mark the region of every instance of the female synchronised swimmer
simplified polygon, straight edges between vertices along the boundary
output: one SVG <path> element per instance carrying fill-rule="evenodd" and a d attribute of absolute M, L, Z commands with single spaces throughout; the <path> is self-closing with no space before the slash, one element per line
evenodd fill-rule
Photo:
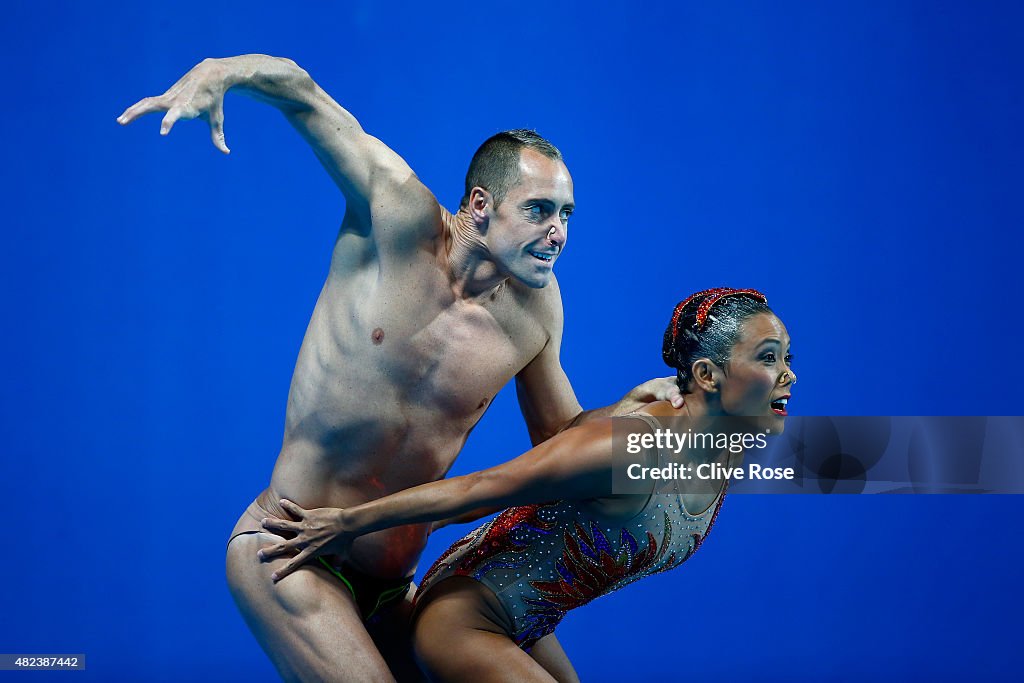
<path fill-rule="evenodd" d="M 513 506 L 451 546 L 427 573 L 417 595 L 413 643 L 422 668 L 433 681 L 521 680 L 526 681 L 578 680 L 552 633 L 567 611 L 651 574 L 674 568 L 690 557 L 707 535 L 721 505 L 727 482 L 722 480 L 710 490 L 686 490 L 672 494 L 612 495 L 611 486 L 613 467 L 622 465 L 623 435 L 662 428 L 667 417 L 691 418 L 690 425 L 721 417 L 741 416 L 748 431 L 782 432 L 791 388 L 794 382 L 787 330 L 758 291 L 721 288 L 695 293 L 676 306 L 663 341 L 663 360 L 675 369 L 686 404 L 677 410 L 666 402 L 654 403 L 631 415 L 593 421 L 561 433 L 515 459 L 487 470 L 415 487 L 353 508 L 304 510 L 288 500 L 280 503 L 296 520 L 268 518 L 263 527 L 295 536 L 259 552 L 265 560 L 298 553 L 274 575 L 277 581 L 317 555 L 345 555 L 355 536 L 395 526 L 447 519 L 481 509 Z M 737 463 L 737 456 L 726 449 L 691 449 L 677 456 L 693 462 Z"/>

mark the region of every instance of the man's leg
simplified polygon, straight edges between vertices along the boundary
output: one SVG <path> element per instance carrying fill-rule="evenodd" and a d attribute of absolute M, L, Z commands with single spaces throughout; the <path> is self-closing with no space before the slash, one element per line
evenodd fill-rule
<path fill-rule="evenodd" d="M 399 600 L 384 607 L 377 616 L 372 619 L 367 628 L 378 650 L 384 658 L 393 674 L 400 683 L 408 683 L 427 680 L 415 659 L 412 646 L 412 634 L 413 596 L 417 587 L 413 584 L 403 600 Z"/>
<path fill-rule="evenodd" d="M 288 681 L 320 680 L 345 682 L 394 681 L 393 676 L 363 624 L 354 600 L 347 588 L 324 568 L 308 564 L 274 585 L 270 577 L 271 573 L 287 561 L 282 559 L 265 563 L 256 558 L 259 548 L 281 541 L 281 537 L 265 532 L 237 536 L 228 544 L 226 566 L 228 581 L 233 597 L 248 625 L 282 677 Z"/>

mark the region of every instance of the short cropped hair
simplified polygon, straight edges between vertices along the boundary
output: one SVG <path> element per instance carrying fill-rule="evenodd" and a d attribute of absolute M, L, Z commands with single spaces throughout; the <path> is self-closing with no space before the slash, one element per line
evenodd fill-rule
<path fill-rule="evenodd" d="M 519 169 L 520 154 L 523 147 L 532 149 L 553 160 L 562 161 L 562 155 L 555 146 L 532 130 L 518 129 L 498 133 L 486 140 L 478 149 L 472 159 L 466 176 L 464 195 L 459 206 L 465 208 L 468 204 L 471 192 L 474 187 L 481 187 L 492 194 L 496 207 L 504 199 L 510 189 L 522 180 Z"/>

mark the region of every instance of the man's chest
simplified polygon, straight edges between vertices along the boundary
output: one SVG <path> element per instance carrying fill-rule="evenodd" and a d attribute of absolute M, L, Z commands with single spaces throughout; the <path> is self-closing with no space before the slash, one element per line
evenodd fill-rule
<path fill-rule="evenodd" d="M 407 379 L 411 397 L 438 404 L 454 414 L 469 414 L 485 408 L 500 389 L 540 352 L 547 340 L 547 333 L 535 319 L 505 307 L 488 307 L 472 302 L 456 301 L 420 319 L 419 324 L 396 342 L 396 353 L 390 357 L 391 370 Z"/>
<path fill-rule="evenodd" d="M 407 408 L 415 405 L 441 410 L 450 417 L 479 417 L 496 393 L 548 344 L 549 331 L 531 311 L 530 301 L 522 294 L 499 288 L 493 295 L 469 300 L 455 296 L 449 277 L 433 262 L 411 262 L 404 267 L 365 267 L 329 284 L 327 290 L 333 339 L 347 367 L 350 363 L 365 364 L 362 368 L 346 368 L 362 376 L 375 377 L 397 390 Z"/>

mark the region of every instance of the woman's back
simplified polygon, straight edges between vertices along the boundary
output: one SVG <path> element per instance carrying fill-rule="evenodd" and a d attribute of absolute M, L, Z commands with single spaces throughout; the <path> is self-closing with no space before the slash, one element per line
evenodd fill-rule
<path fill-rule="evenodd" d="M 420 595 L 450 576 L 469 576 L 491 589 L 512 621 L 514 641 L 525 649 L 552 631 L 568 611 L 644 577 L 676 567 L 692 555 L 709 532 L 724 498 L 724 487 L 710 507 L 696 516 L 688 513 L 679 494 L 652 494 L 638 514 L 623 518 L 601 514 L 595 507 L 579 501 L 558 501 L 510 508 L 451 546 L 428 571 L 419 590 Z"/>

